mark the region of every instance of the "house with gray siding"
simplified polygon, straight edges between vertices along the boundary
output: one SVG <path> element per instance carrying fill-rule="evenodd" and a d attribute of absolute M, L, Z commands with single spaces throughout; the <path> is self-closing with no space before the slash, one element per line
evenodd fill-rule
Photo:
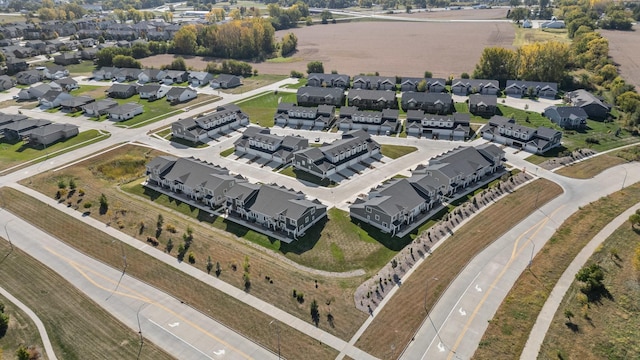
<path fill-rule="evenodd" d="M 492 95 L 497 95 L 500 91 L 499 83 L 497 80 L 479 79 L 460 79 L 462 78 L 452 80 L 451 90 L 453 94 L 466 96 L 465 95 L 473 94 Z"/>
<path fill-rule="evenodd" d="M 78 126 L 71 124 L 65 124 L 53 123 L 35 129 L 29 133 L 29 142 L 30 144 L 46 146 L 50 145 L 58 141 L 67 139 L 75 136 L 79 134 Z"/>
<path fill-rule="evenodd" d="M 586 128 L 588 115 L 583 108 L 575 106 L 563 106 L 559 107 L 555 106 L 551 106 L 544 109 L 544 115 L 548 118 L 555 124 L 565 129 L 582 129 Z"/>
<path fill-rule="evenodd" d="M 403 92 L 401 99 L 401 106 L 404 111 L 413 110 L 422 110 L 428 113 L 435 114 L 449 114 L 453 112 L 454 107 L 452 98 L 450 94 L 444 93 L 409 92 Z"/>
<path fill-rule="evenodd" d="M 307 106 L 330 105 L 337 107 L 343 106 L 345 102 L 345 96 L 343 88 L 327 88 L 319 87 L 305 86 L 298 89 L 297 94 L 297 102 L 299 106 Z"/>
<path fill-rule="evenodd" d="M 205 142 L 208 138 L 212 138 L 225 132 L 232 131 L 249 124 L 249 117 L 237 106 L 233 104 L 226 105 L 217 107 L 215 112 L 197 115 L 197 116 L 179 120 L 172 124 L 172 135 L 176 137 L 195 142 Z"/>
<path fill-rule="evenodd" d="M 426 114 L 421 110 L 407 110 L 405 125 L 407 135 L 413 136 L 424 137 L 430 139 L 457 140 L 463 141 L 469 138 L 470 132 L 470 115 L 465 113 L 457 113 L 449 115 Z"/>
<path fill-rule="evenodd" d="M 565 96 L 565 101 L 572 106 L 581 107 L 586 113 L 589 118 L 596 120 L 602 120 L 608 117 L 612 105 L 605 103 L 602 99 L 583 89 L 568 92 Z"/>
<path fill-rule="evenodd" d="M 497 96 L 493 95 L 471 94 L 473 95 L 469 95 L 468 101 L 469 113 L 480 116 L 492 116 L 496 114 L 497 106 Z"/>
<path fill-rule="evenodd" d="M 322 130 L 330 128 L 335 120 L 335 106 L 329 105 L 321 105 L 308 107 L 296 106 L 294 103 L 279 103 L 274 118 L 274 123 L 279 126 L 297 128 L 304 128 Z"/>
<path fill-rule="evenodd" d="M 403 92 L 412 91 L 417 93 L 419 85 L 423 80 L 425 83 L 425 92 L 435 92 L 437 93 L 446 91 L 446 80 L 442 78 L 421 78 L 403 77 L 400 84 L 400 91 Z"/>
<path fill-rule="evenodd" d="M 349 88 L 351 79 L 349 75 L 339 74 L 310 73 L 307 78 L 307 86 L 316 87 L 333 87 L 338 88 L 345 89 Z"/>
<path fill-rule="evenodd" d="M 371 110 L 394 109 L 398 109 L 398 101 L 396 97 L 396 93 L 394 91 L 378 90 L 352 89 L 348 93 L 348 106 L 352 106 L 356 107 L 360 110 Z"/>
<path fill-rule="evenodd" d="M 516 124 L 514 119 L 496 115 L 492 117 L 486 125 L 481 128 L 480 133 L 484 139 L 503 145 L 511 146 L 535 154 L 543 154 L 549 150 L 561 145 L 562 133 L 554 129 L 541 126 L 537 128 L 532 128 Z"/>
<path fill-rule="evenodd" d="M 395 77 L 371 76 L 359 75 L 353 77 L 352 89 L 378 90 L 385 90 L 396 91 L 396 84 Z"/>
<path fill-rule="evenodd" d="M 395 109 L 384 109 L 380 111 L 362 111 L 353 106 L 342 107 L 340 111 L 339 117 L 336 121 L 336 127 L 341 131 L 347 131 L 361 129 L 369 133 L 378 135 L 396 133 L 399 129 L 400 123 L 398 120 L 399 110 Z"/>
<path fill-rule="evenodd" d="M 532 97 L 538 97 L 551 99 L 555 99 L 558 93 L 558 84 L 553 82 L 541 82 L 529 81 L 511 80 L 507 80 L 505 90 L 504 89 L 505 95 L 520 98 L 525 96 Z"/>
<path fill-rule="evenodd" d="M 240 156 L 244 155 L 248 155 L 252 157 L 259 157 L 269 162 L 273 162 L 279 165 L 290 163 L 293 159 L 294 152 L 308 148 L 308 140 L 300 136 L 279 136 L 270 133 L 270 129 L 251 126 L 245 129 L 241 137 L 234 142 L 235 154 Z"/>

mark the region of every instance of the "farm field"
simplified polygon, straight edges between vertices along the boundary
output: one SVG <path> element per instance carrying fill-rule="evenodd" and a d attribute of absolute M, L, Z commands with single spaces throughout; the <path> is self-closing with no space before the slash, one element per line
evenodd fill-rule
<path fill-rule="evenodd" d="M 640 34 L 636 31 L 597 30 L 600 34 L 609 40 L 609 56 L 613 59 L 614 63 L 618 64 L 620 73 L 627 83 L 635 85 L 636 90 L 640 90 L 640 59 L 637 54 L 640 54 Z M 638 30 L 638 26 L 634 26 L 633 30 Z"/>

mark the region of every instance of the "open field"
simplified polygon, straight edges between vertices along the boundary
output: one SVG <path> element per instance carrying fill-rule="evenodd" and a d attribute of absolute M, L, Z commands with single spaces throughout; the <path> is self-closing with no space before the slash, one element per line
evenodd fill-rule
<path fill-rule="evenodd" d="M 274 62 L 250 63 L 261 74 L 272 74 L 289 75 L 292 69 L 306 73 L 306 64 L 313 60 L 323 61 L 325 72 L 333 70 L 351 75 L 378 72 L 382 75 L 423 76 L 425 71 L 430 71 L 437 77 L 459 76 L 463 72 L 472 72 L 484 48 L 488 46 L 499 46 L 512 49 L 514 34 L 513 24 L 507 23 L 385 22 L 360 21 L 359 22 L 319 25 L 291 29 L 275 32 L 278 39 L 291 31 L 298 37 L 298 51 L 291 56 L 299 61 L 291 62 Z M 159 55 L 140 60 L 145 65 L 158 67 L 171 61 L 171 55 Z M 202 70 L 211 59 L 198 57 L 185 57 L 186 65 Z M 457 15 L 463 12 L 451 11 Z"/>
<path fill-rule="evenodd" d="M 562 358 L 569 359 L 640 359 L 640 344 L 637 331 L 640 327 L 640 306 L 638 302 L 640 295 L 640 281 L 632 261 L 634 252 L 640 243 L 640 232 L 631 229 L 631 224 L 627 222 L 615 231 L 597 250 L 588 261 L 586 265 L 599 264 L 605 273 L 604 284 L 610 296 L 604 296 L 597 301 L 585 304 L 580 291 L 581 284 L 574 280 L 557 311 L 541 347 L 540 359 Z M 570 320 L 564 315 L 567 310 L 574 315 Z"/>
<path fill-rule="evenodd" d="M 557 174 L 573 178 L 584 179 L 592 178 L 603 171 L 609 168 L 626 162 L 625 160 L 614 155 L 604 154 L 577 163 L 566 166 L 556 171 Z"/>
<path fill-rule="evenodd" d="M 72 138 L 51 145 L 45 149 L 38 147 L 27 146 L 21 141 L 14 143 L 9 143 L 3 138 L 0 142 L 0 170 L 4 170 L 21 163 L 41 157 L 37 162 L 46 160 L 47 156 L 57 151 L 67 152 L 76 149 L 71 147 L 86 141 L 87 143 L 80 146 L 84 146 L 107 138 L 110 134 L 102 135 L 96 130 L 89 130 L 83 132 Z"/>
<path fill-rule="evenodd" d="M 637 25 L 633 27 L 633 31 L 627 31 L 605 30 L 600 29 L 597 31 L 609 41 L 609 55 L 615 63 L 619 65 L 619 71 L 626 82 L 636 86 L 636 90 L 640 90 L 640 58 L 636 55 L 640 54 L 640 35 Z"/>
<path fill-rule="evenodd" d="M 533 260 L 530 270 L 522 273 L 498 309 L 490 323 L 475 354 L 473 359 L 513 359 L 519 357 L 524 347 L 532 327 L 549 294 L 568 265 L 588 242 L 607 224 L 626 209 L 640 201 L 640 182 L 623 190 L 602 198 L 582 208 L 567 219 L 540 251 Z"/>
<path fill-rule="evenodd" d="M 251 122 L 264 127 L 274 127 L 274 115 L 279 103 L 284 102 L 289 102 L 296 103 L 297 101 L 295 93 L 281 92 L 278 93 L 268 92 L 254 97 L 253 97 L 245 101 L 238 102 L 237 104 L 249 117 Z"/>
<path fill-rule="evenodd" d="M 0 190 L 4 202 L 3 207 L 62 241 L 84 253 L 115 268 L 122 267 L 122 251 L 127 254 L 127 274 L 146 282 L 171 295 L 184 301 L 204 314 L 207 314 L 241 334 L 276 351 L 277 347 L 273 340 L 273 327 L 269 325 L 271 317 L 229 297 L 225 294 L 127 245 L 122 249 L 119 241 L 59 211 L 15 190 L 4 188 Z M 324 359 L 335 358 L 337 352 L 283 324 L 279 327 L 282 337 L 285 341 L 281 342 L 281 350 L 284 357 L 290 359 Z M 276 284 L 281 278 L 280 274 L 261 272 L 259 255 L 247 250 L 246 256 L 250 258 L 252 281 L 251 292 L 260 287 L 272 289 L 271 285 L 261 278 L 264 274 L 270 274 Z M 227 261 L 218 254 L 213 254 L 214 261 L 219 260 L 223 263 L 221 278 L 237 277 L 239 281 L 242 275 L 232 271 Z M 38 294 L 33 299 L 44 301 L 54 293 L 53 289 L 42 295 L 38 286 L 29 286 L 24 289 L 30 289 Z M 29 281 L 29 271 L 23 269 L 23 275 L 16 274 L 15 279 L 21 285 Z M 306 303 L 302 305 L 303 313 L 309 317 L 308 303 L 313 299 L 308 292 L 304 292 Z M 319 297 L 321 316 L 326 316 L 325 295 Z M 194 232 L 194 243 L 204 241 L 200 233 Z M 303 278 L 298 278 L 299 289 L 306 288 Z M 297 303 L 288 290 L 286 295 L 291 303 Z M 240 265 L 245 255 L 231 260 Z M 350 321 L 336 317 L 336 327 L 343 321 Z M 176 220 L 168 216 L 164 220 L 176 224 Z M 203 260 L 198 257 L 198 266 L 204 267 Z M 120 359 L 128 359 L 134 356 L 114 356 Z M 68 295 L 63 292 L 56 292 L 66 299 Z M 93 340 L 99 339 L 106 343 L 100 336 L 93 336 Z M 66 315 L 66 311 L 57 311 L 58 314 Z M 325 290 L 323 284 L 319 281 L 320 289 Z M 307 279 L 309 289 L 313 282 Z M 300 349 L 305 349 L 305 354 L 300 353 Z M 86 319 L 96 318 L 85 315 Z M 131 344 L 137 344 L 137 338 Z M 99 320 L 94 324 L 102 324 Z M 321 319 L 321 324 L 327 322 Z M 0 271 L 6 271 L 4 267 Z"/>
<path fill-rule="evenodd" d="M 571 42 L 567 34 L 567 30 L 563 29 L 554 29 L 528 28 L 519 27 L 514 24 L 515 30 L 515 37 L 513 46 L 518 47 L 536 42 L 555 41 L 569 43 Z"/>
<path fill-rule="evenodd" d="M 121 323 L 57 274 L 21 250 L 15 248 L 3 261 L 0 270 L 3 287 L 35 312 L 45 325 L 57 357 L 61 359 L 95 359 L 104 358 L 107 353 L 109 358 L 134 359 L 139 352 L 139 335 Z M 145 346 L 140 358 L 151 359 L 173 359 L 149 341 L 145 341 Z M 11 250 L 6 239 L 0 239 L 0 253 L 7 254 Z"/>
<path fill-rule="evenodd" d="M 448 285 L 475 255 L 524 218 L 537 209 L 535 200 L 539 195 L 538 206 L 554 198 L 562 192 L 561 188 L 554 183 L 541 179 L 515 191 L 483 211 L 481 215 L 474 217 L 434 251 L 431 256 L 418 267 L 413 275 L 403 284 L 370 325 L 355 345 L 376 356 L 386 358 L 396 358 L 411 339 L 427 314 L 426 309 L 430 309 Z M 426 279 L 438 278 L 428 283 L 428 294 L 425 284 Z M 395 332 L 395 336 L 384 336 L 389 333 L 392 328 Z M 395 343 L 393 354 L 387 354 Z"/>
<path fill-rule="evenodd" d="M 381 154 L 392 159 L 396 159 L 400 157 L 404 156 L 417 150 L 417 148 L 410 146 L 388 145 L 383 144 L 381 147 Z"/>
<path fill-rule="evenodd" d="M 6 298 L 0 295 L 0 301 L 4 306 L 4 313 L 9 316 L 9 323 L 7 331 L 0 339 L 0 358 L 8 358 L 12 356 L 22 343 L 26 348 L 33 346 L 36 351 L 42 355 L 40 359 L 44 360 L 48 359 L 44 353 L 42 342 L 37 328 L 29 316 L 12 303 Z"/>
<path fill-rule="evenodd" d="M 443 20 L 491 20 L 506 19 L 506 16 L 508 9 L 493 8 L 491 9 L 465 9 L 455 10 L 433 11 L 415 11 L 410 14 L 400 13 L 393 15 L 399 17 L 420 19 Z M 365 13 L 369 10 L 366 9 L 360 9 Z"/>

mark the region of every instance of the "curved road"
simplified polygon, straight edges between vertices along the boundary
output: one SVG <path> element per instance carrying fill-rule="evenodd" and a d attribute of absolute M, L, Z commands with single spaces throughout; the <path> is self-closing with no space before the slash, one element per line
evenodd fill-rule
<path fill-rule="evenodd" d="M 0 286 L 0 293 L 11 302 L 19 308 L 29 316 L 36 326 L 43 344 L 46 355 L 49 360 L 58 360 L 55 354 L 46 330 L 43 323 L 39 318 L 32 310 L 6 290 Z"/>

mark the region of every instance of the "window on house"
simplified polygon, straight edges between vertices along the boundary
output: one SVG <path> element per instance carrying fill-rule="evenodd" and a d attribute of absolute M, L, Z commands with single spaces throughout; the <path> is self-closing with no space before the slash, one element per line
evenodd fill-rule
<path fill-rule="evenodd" d="M 371 208 L 370 207 L 366 207 L 366 211 L 367 213 L 371 213 Z"/>
<path fill-rule="evenodd" d="M 375 216 L 375 220 L 380 220 L 380 216 L 376 214 Z"/>
<path fill-rule="evenodd" d="M 387 228 L 387 223 L 385 222 L 383 222 L 382 225 L 384 228 Z"/>

